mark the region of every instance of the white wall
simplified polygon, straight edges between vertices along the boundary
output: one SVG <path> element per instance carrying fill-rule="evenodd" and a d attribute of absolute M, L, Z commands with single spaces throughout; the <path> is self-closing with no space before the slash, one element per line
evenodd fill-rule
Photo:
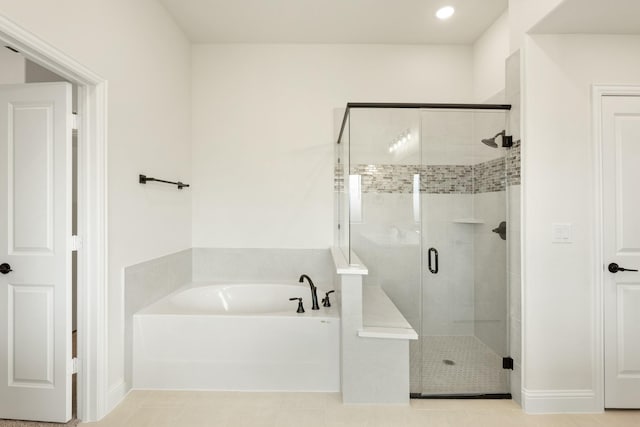
<path fill-rule="evenodd" d="M 11 51 L 0 45 L 0 84 L 16 84 L 25 82 L 25 61 L 22 55 Z"/>
<path fill-rule="evenodd" d="M 510 39 L 509 26 L 509 12 L 505 11 L 484 33 L 481 37 L 477 39 L 473 46 L 473 101 L 479 103 L 486 102 L 500 92 L 504 90 L 505 86 L 505 60 L 509 54 L 509 43 Z"/>
<path fill-rule="evenodd" d="M 112 405 L 118 398 L 123 386 L 123 267 L 191 247 L 191 191 L 150 184 L 143 186 L 137 183 L 138 173 L 190 182 L 190 44 L 164 9 L 154 0 L 111 0 L 50 2 L 45 0 L 0 0 L 0 13 L 46 41 L 108 80 L 108 171 L 109 281 L 108 285 L 109 381 L 112 388 Z"/>
<path fill-rule="evenodd" d="M 545 16 L 557 7 L 557 6 L 565 0 L 509 0 L 508 8 L 509 12 L 509 34 L 510 53 L 514 52 L 522 47 L 525 34 L 537 23 Z"/>
<path fill-rule="evenodd" d="M 472 54 L 469 46 L 319 45 L 195 45 L 193 51 L 193 241 L 195 247 L 322 248 L 331 247 L 333 238 L 333 191 L 334 109 L 343 108 L 348 101 L 407 102 L 470 102 L 472 90 Z"/>
<path fill-rule="evenodd" d="M 523 397 L 526 410 L 599 411 L 596 386 L 594 352 L 595 328 L 593 300 L 596 284 L 593 279 L 595 244 L 594 157 L 591 129 L 591 84 L 621 84 L 640 85 L 640 36 L 604 36 L 568 35 L 564 36 L 533 36 L 525 44 L 523 99 L 523 251 L 524 304 L 523 347 Z M 551 224 L 555 222 L 573 223 L 573 244 L 551 244 Z"/>

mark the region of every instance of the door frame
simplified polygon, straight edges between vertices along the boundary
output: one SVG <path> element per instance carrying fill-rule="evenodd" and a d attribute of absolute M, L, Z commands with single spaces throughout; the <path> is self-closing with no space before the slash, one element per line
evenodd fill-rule
<path fill-rule="evenodd" d="M 593 320 L 592 329 L 594 338 L 593 351 L 593 369 L 592 374 L 596 401 L 603 412 L 605 408 L 604 397 L 605 399 L 604 379 L 605 371 L 604 367 L 605 361 L 604 333 L 605 311 L 604 303 L 605 277 L 604 265 L 605 261 L 603 246 L 604 238 L 603 209 L 603 168 L 602 161 L 603 157 L 602 112 L 602 98 L 606 96 L 640 96 L 640 86 L 622 85 L 592 85 L 592 123 L 594 155 L 594 201 L 594 248 L 593 252 L 594 262 Z"/>
<path fill-rule="evenodd" d="M 82 247 L 78 252 L 77 273 L 78 330 L 77 357 L 79 361 L 77 381 L 77 417 L 85 422 L 100 420 L 109 409 L 107 402 L 108 393 L 107 300 L 107 162 L 107 81 L 59 50 L 0 14 L 0 41 L 17 49 L 27 58 L 52 71 L 78 86 L 78 107 L 81 117 L 78 133 L 78 235 L 82 240 Z"/>

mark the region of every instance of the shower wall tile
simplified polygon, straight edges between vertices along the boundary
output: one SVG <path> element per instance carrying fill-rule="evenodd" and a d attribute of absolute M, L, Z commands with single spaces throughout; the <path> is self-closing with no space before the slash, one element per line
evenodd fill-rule
<path fill-rule="evenodd" d="M 474 268 L 473 276 L 475 284 L 474 300 L 475 310 L 475 336 L 496 353 L 502 356 L 508 354 L 507 338 L 508 334 L 507 321 L 509 315 L 508 311 L 507 260 L 507 243 L 492 231 L 501 222 L 506 220 L 506 191 L 474 194 L 474 216 L 481 218 L 485 223 L 473 225 L 473 242 L 474 250 L 472 263 Z M 507 236 L 510 232 L 509 223 L 507 225 Z"/>
<path fill-rule="evenodd" d="M 511 109 L 509 115 L 509 129 L 513 137 L 514 141 L 521 140 L 521 123 L 520 119 L 521 105 L 521 84 L 520 80 L 521 76 L 520 57 L 520 52 L 517 51 L 507 58 L 505 68 L 505 98 L 507 103 L 511 105 Z"/>
<path fill-rule="evenodd" d="M 302 273 L 310 276 L 318 287 L 329 290 L 333 288 L 334 271 L 332 258 L 329 249 L 293 249 L 271 248 L 193 248 L 193 282 L 207 281 L 231 283 L 270 283 L 295 283 Z"/>
<path fill-rule="evenodd" d="M 507 151 L 506 163 L 508 190 L 508 222 L 509 226 L 508 241 L 508 277 L 510 301 L 509 308 L 511 318 L 510 333 L 510 353 L 514 360 L 514 370 L 511 374 L 511 391 L 514 401 L 521 403 L 521 321 L 522 317 L 521 304 L 521 268 L 520 264 L 521 250 L 521 211 L 520 207 L 521 161 L 521 119 L 520 53 L 518 50 L 506 60 L 506 101 L 513 106 L 509 115 L 509 127 L 514 139 L 514 146 Z"/>
<path fill-rule="evenodd" d="M 507 150 L 506 159 L 506 177 L 508 186 L 519 185 L 521 184 L 521 144 L 520 140 L 514 142 L 513 147 Z"/>

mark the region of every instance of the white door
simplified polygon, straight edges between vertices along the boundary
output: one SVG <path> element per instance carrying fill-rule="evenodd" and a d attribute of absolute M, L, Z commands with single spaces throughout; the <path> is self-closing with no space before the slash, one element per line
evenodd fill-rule
<path fill-rule="evenodd" d="M 604 297 L 605 305 L 604 324 L 605 342 L 605 408 L 640 408 L 640 272 L 619 269 L 640 270 L 640 96 L 605 96 L 602 101 L 603 183 L 604 255 L 605 265 Z"/>
<path fill-rule="evenodd" d="M 71 125 L 71 87 L 67 82 L 0 86 L 0 262 L 10 265 L 11 272 L 0 274 L 0 418 L 64 422 L 71 418 L 71 255 L 70 249 L 71 223 Z"/>

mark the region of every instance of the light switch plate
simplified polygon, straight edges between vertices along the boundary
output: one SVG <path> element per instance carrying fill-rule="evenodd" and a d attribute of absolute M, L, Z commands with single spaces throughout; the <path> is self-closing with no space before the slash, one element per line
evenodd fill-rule
<path fill-rule="evenodd" d="M 552 243 L 573 243 L 572 234 L 572 223 L 552 223 Z"/>

